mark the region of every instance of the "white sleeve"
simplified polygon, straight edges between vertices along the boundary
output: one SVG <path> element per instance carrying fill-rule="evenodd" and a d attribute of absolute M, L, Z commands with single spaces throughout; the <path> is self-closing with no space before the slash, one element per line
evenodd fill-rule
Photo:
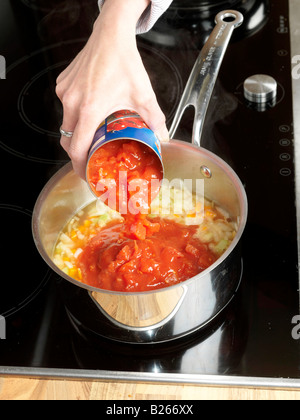
<path fill-rule="evenodd" d="M 151 4 L 149 6 L 144 12 L 138 22 L 136 32 L 138 34 L 144 33 L 148 31 L 153 27 L 156 22 L 168 8 L 171 4 L 173 0 L 151 0 Z M 98 0 L 100 12 L 105 0 Z"/>

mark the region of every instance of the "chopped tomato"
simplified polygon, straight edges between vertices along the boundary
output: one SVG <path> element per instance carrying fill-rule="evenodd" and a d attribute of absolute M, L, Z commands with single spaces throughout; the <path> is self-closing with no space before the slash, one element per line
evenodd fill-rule
<path fill-rule="evenodd" d="M 134 216 L 126 216 L 123 223 L 114 223 L 102 229 L 100 233 L 90 241 L 78 258 L 78 264 L 82 274 L 83 281 L 92 286 L 113 291 L 144 291 L 162 288 L 184 281 L 196 275 L 207 268 L 217 259 L 201 241 L 194 237 L 197 226 L 185 226 L 169 220 L 157 218 L 150 221 L 146 216 L 142 216 L 133 223 Z"/>
<path fill-rule="evenodd" d="M 215 258 L 212 254 L 208 252 L 204 252 L 200 257 L 198 262 L 199 266 L 202 270 L 204 270 L 208 268 L 214 263 L 216 259 Z"/>
<path fill-rule="evenodd" d="M 89 160 L 87 171 L 87 179 L 95 195 L 103 201 L 110 207 L 124 214 L 131 213 L 135 214 L 140 213 L 148 213 L 152 201 L 159 192 L 160 182 L 163 176 L 162 166 L 159 157 L 146 145 L 137 141 L 123 140 L 108 142 L 96 150 Z"/>

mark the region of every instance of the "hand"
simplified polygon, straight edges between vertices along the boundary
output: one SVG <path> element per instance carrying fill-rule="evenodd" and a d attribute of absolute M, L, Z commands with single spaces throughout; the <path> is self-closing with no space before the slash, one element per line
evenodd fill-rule
<path fill-rule="evenodd" d="M 135 29 L 137 20 L 148 5 L 149 0 L 106 0 L 101 13 L 95 23 L 93 31 L 86 45 L 65 71 L 60 74 L 57 80 L 56 92 L 63 105 L 63 116 L 62 129 L 73 132 L 73 138 L 61 137 L 61 144 L 71 158 L 74 170 L 80 177 L 85 178 L 85 168 L 89 149 L 97 128 L 102 121 L 114 112 L 123 109 L 134 110 L 140 115 L 161 141 L 169 141 L 168 132 L 165 121 L 165 117 L 158 104 L 147 73 L 143 65 L 136 43 Z"/>

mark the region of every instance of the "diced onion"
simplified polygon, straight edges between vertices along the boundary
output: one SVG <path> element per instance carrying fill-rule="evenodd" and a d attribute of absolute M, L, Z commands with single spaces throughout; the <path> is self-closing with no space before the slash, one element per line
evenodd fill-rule
<path fill-rule="evenodd" d="M 151 214 L 147 217 L 154 218 L 158 216 L 166 219 L 173 220 L 178 223 L 198 226 L 195 236 L 208 246 L 211 251 L 217 255 L 221 255 L 229 246 L 236 234 L 236 226 L 225 211 L 203 197 L 193 194 L 184 187 L 184 182 L 173 187 L 172 186 L 163 184 L 159 194 L 151 204 Z M 54 263 L 64 272 L 69 275 L 77 275 L 77 279 L 82 280 L 80 269 L 77 266 L 77 259 L 83 251 L 85 244 L 96 235 L 104 227 L 110 222 L 114 220 L 123 220 L 122 216 L 117 212 L 112 210 L 103 203 L 97 200 L 72 218 L 64 231 L 60 234 L 53 258 Z"/>

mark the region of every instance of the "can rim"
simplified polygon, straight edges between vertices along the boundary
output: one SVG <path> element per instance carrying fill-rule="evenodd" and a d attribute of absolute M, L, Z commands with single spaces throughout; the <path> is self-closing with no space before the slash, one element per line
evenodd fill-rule
<path fill-rule="evenodd" d="M 109 143 L 122 140 L 135 141 L 145 145 L 151 150 L 155 153 L 161 163 L 162 177 L 161 181 L 164 179 L 165 175 L 165 170 L 163 162 L 162 156 L 145 141 L 139 139 L 127 137 L 120 137 L 115 139 L 111 139 L 105 142 L 105 144 L 109 144 Z M 92 188 L 88 179 L 88 175 L 89 163 L 93 155 L 98 149 L 97 147 L 94 152 L 90 154 L 89 155 L 86 165 L 85 177 L 89 188 L 93 195 L 99 200 L 99 196 L 96 195 Z"/>

